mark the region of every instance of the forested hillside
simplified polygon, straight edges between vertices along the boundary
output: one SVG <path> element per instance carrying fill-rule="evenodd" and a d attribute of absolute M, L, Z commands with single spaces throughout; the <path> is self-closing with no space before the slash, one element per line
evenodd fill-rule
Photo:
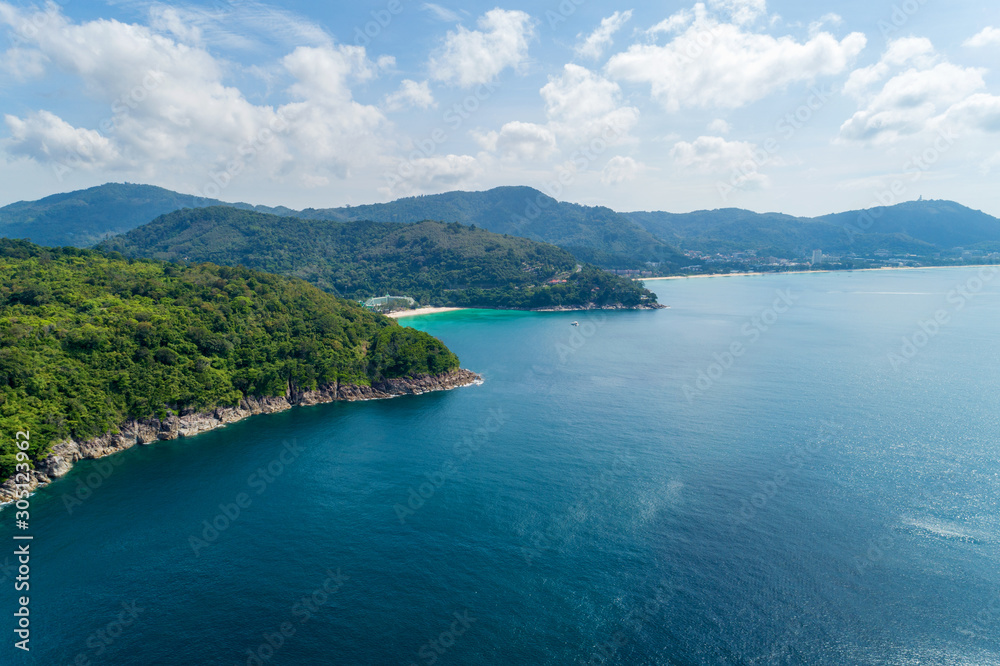
<path fill-rule="evenodd" d="M 277 216 L 223 207 L 178 211 L 104 243 L 101 247 L 120 252 L 127 256 L 239 265 L 301 278 L 321 288 L 354 300 L 387 293 L 409 295 L 425 305 L 525 308 L 622 305 L 632 307 L 655 302 L 655 296 L 633 282 L 590 267 L 580 267 L 572 254 L 555 246 L 457 224 L 426 221 L 412 224 L 362 221 L 344 223 Z"/>
<path fill-rule="evenodd" d="M 66 437 L 89 438 L 114 429 L 127 418 L 141 418 L 187 407 L 202 408 L 236 404 L 245 396 L 285 395 L 289 387 L 308 389 L 336 381 L 364 386 L 386 378 L 438 374 L 458 367 L 458 359 L 440 341 L 319 290 L 301 281 L 241 268 L 176 264 L 148 260 L 132 261 L 90 250 L 41 248 L 24 241 L 0 240 L 0 430 L 8 434 L 31 427 L 32 459 L 43 457 L 49 445 Z M 13 471 L 13 437 L 0 441 L 0 480 Z"/>

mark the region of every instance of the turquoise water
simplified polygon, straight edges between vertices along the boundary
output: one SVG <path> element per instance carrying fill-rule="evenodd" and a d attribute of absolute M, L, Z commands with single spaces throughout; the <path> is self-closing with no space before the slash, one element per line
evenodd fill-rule
<path fill-rule="evenodd" d="M 671 309 L 653 312 L 563 313 L 454 312 L 405 321 L 442 338 L 486 383 L 453 391 L 367 403 L 323 405 L 255 418 L 198 437 L 139 448 L 109 459 L 87 462 L 32 497 L 31 654 L 13 650 L 13 580 L 5 580 L 3 664 L 911 664 L 1000 664 L 1000 468 L 996 454 L 1000 420 L 1000 276 L 976 283 L 978 268 L 678 280 L 647 283 Z M 13 514 L 0 513 L 0 540 L 12 544 Z"/>

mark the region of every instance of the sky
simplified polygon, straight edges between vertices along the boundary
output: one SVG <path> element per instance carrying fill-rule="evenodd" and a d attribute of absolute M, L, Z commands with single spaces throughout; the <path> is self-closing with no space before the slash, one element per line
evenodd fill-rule
<path fill-rule="evenodd" d="M 1000 3 L 929 0 L 850 0 L 818 4 L 775 0 L 615 3 L 599 0 L 433 3 L 416 0 L 271 4 L 249 0 L 173 3 L 136 0 L 66 0 L 46 4 L 0 3 L 0 205 L 111 182 L 146 183 L 218 199 L 297 208 L 354 205 L 454 190 L 483 190 L 502 185 L 530 185 L 558 199 L 620 210 L 686 211 L 735 207 L 816 216 L 918 199 L 950 199 L 1000 217 Z"/>

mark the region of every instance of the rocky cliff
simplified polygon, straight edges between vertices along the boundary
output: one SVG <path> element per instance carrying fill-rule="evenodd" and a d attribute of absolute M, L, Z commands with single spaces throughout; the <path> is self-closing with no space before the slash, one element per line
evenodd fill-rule
<path fill-rule="evenodd" d="M 37 465 L 28 480 L 27 489 L 32 492 L 38 487 L 66 474 L 76 462 L 82 459 L 96 459 L 122 451 L 136 445 L 193 436 L 259 414 L 270 414 L 301 405 L 312 405 L 337 401 L 351 401 L 381 399 L 450 389 L 482 382 L 482 377 L 470 371 L 459 369 L 441 375 L 412 378 L 390 379 L 372 386 L 362 386 L 336 383 L 323 386 L 314 391 L 301 391 L 290 388 L 285 396 L 243 398 L 239 405 L 200 412 L 190 409 L 182 410 L 163 419 L 153 417 L 128 421 L 120 426 L 118 431 L 85 441 L 68 439 L 54 445 L 46 459 Z M 12 502 L 25 488 L 15 486 L 13 477 L 0 485 L 0 503 Z"/>

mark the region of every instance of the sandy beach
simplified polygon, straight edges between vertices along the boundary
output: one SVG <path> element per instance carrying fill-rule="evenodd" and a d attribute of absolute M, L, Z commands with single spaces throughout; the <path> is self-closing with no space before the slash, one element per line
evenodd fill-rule
<path fill-rule="evenodd" d="M 790 271 L 748 272 L 705 274 L 699 274 L 680 276 L 633 278 L 634 281 L 675 280 L 695 278 L 715 278 L 739 276 L 778 275 L 819 273 L 840 272 L 871 271 L 923 270 L 938 268 L 943 268 L 991 266 L 995 264 L 983 264 L 975 265 L 970 264 L 954 266 L 915 266 L 893 267 L 864 268 L 835 270 L 812 270 Z"/>
<path fill-rule="evenodd" d="M 439 313 L 462 310 L 467 308 L 447 307 L 424 307 L 422 308 L 393 312 L 386 315 L 391 318 L 396 319 L 407 317 Z"/>

